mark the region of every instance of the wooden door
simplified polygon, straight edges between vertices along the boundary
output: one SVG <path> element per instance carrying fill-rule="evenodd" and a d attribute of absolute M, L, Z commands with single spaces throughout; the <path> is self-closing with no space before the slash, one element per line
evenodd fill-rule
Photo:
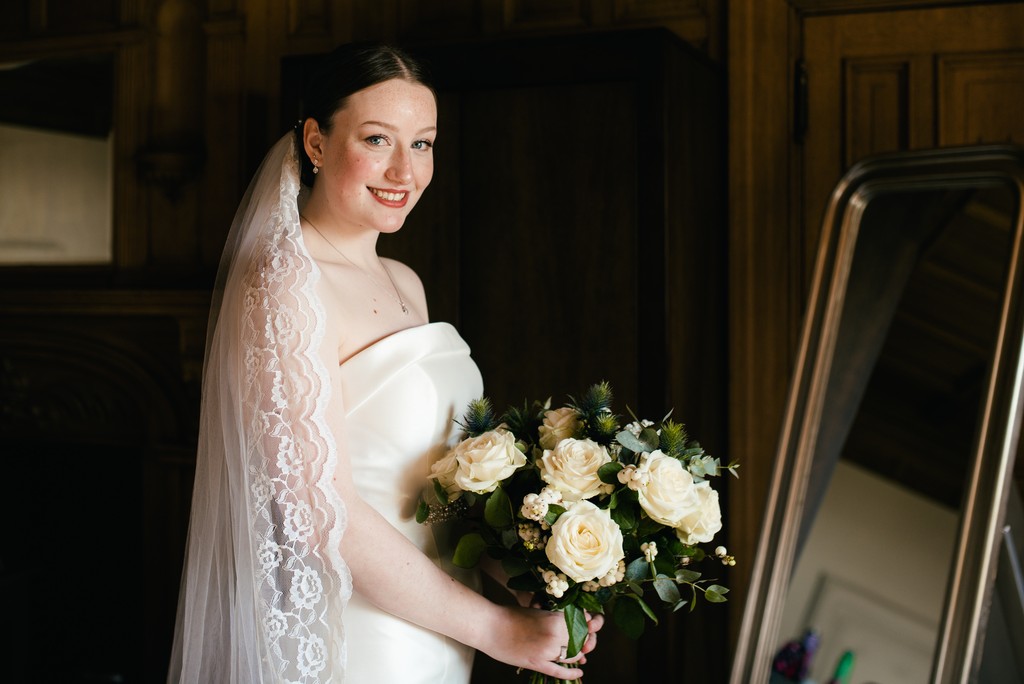
<path fill-rule="evenodd" d="M 981 143 L 1024 142 L 1024 3 L 1000 4 L 806 17 L 803 26 L 803 59 L 806 69 L 807 97 L 807 127 L 802 147 L 803 283 L 809 279 L 824 210 L 835 183 L 854 162 L 875 153 Z"/>

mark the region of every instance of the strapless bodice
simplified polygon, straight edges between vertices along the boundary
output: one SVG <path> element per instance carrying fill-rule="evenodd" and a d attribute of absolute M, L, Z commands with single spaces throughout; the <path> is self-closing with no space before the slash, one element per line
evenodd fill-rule
<path fill-rule="evenodd" d="M 454 568 L 448 561 L 451 551 L 441 529 L 415 522 L 417 497 L 426 485 L 430 466 L 457 440 L 459 428 L 454 419 L 461 417 L 468 403 L 482 394 L 482 379 L 465 342 L 449 323 L 432 323 L 400 331 L 355 354 L 341 365 L 341 390 L 345 409 L 344 436 L 355 483 L 364 499 L 441 567 L 465 583 L 479 590 L 477 575 Z M 471 649 L 380 612 L 355 593 L 345 614 L 349 682 L 381 682 L 467 684 L 473 656 Z"/>

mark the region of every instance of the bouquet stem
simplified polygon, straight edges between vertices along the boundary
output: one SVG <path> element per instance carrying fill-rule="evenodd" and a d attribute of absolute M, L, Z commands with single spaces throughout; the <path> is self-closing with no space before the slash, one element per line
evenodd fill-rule
<path fill-rule="evenodd" d="M 570 680 L 557 678 L 552 678 L 547 675 L 531 671 L 530 676 L 529 684 L 583 684 L 583 679 Z M 565 667 L 576 669 L 580 666 L 574 663 L 572 664 L 565 664 Z"/>

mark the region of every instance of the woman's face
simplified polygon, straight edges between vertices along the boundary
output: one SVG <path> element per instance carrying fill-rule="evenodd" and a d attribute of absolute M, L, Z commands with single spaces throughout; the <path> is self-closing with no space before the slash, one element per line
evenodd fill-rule
<path fill-rule="evenodd" d="M 425 86 L 394 78 L 352 94 L 344 108 L 335 113 L 330 132 L 321 136 L 322 159 L 314 190 L 326 193 L 324 200 L 331 206 L 331 214 L 351 228 L 370 228 L 384 233 L 397 231 L 431 180 L 433 173 L 433 143 L 436 133 L 437 110 L 433 93 Z"/>

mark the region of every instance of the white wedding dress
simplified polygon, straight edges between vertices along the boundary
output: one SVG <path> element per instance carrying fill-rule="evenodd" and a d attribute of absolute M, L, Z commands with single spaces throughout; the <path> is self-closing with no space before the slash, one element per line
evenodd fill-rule
<path fill-rule="evenodd" d="M 443 537 L 443 526 L 420 524 L 414 519 L 418 496 L 426 485 L 430 466 L 456 441 L 460 427 L 453 420 L 460 419 L 469 402 L 483 395 L 482 379 L 466 344 L 451 324 L 439 322 L 403 330 L 379 341 L 345 361 L 341 367 L 341 391 L 345 407 L 345 432 L 354 481 L 363 498 L 426 554 L 454 576 L 479 591 L 478 575 L 450 566 L 451 547 Z M 355 591 L 343 615 L 349 664 L 345 681 L 357 684 L 468 684 L 474 653 L 471 648 L 378 610 Z M 416 576 L 406 579 L 415 584 Z"/>
<path fill-rule="evenodd" d="M 294 138 L 289 132 L 267 154 L 236 212 L 211 300 L 210 330 L 204 363 L 203 402 L 187 545 L 167 681 L 176 684 L 469 684 L 473 650 L 376 609 L 353 591 L 350 571 L 341 553 L 341 540 L 349 523 L 346 506 L 331 481 L 340 447 L 346 451 L 360 495 L 437 564 L 478 591 L 478 575 L 450 568 L 451 548 L 442 537 L 443 528 L 417 524 L 414 511 L 431 465 L 459 435 L 455 421 L 483 391 L 480 373 L 459 333 L 448 323 L 430 323 L 391 334 L 343 362 L 337 375 L 339 386 L 333 386 L 320 349 L 325 337 L 325 312 L 316 292 L 320 271 L 303 242 L 299 214 L 300 183 Z M 327 414 L 333 393 L 340 392 L 346 415 L 333 422 Z M 330 424 L 343 424 L 337 446 Z M 421 579 L 412 575 L 405 580 L 415 587 Z"/>

